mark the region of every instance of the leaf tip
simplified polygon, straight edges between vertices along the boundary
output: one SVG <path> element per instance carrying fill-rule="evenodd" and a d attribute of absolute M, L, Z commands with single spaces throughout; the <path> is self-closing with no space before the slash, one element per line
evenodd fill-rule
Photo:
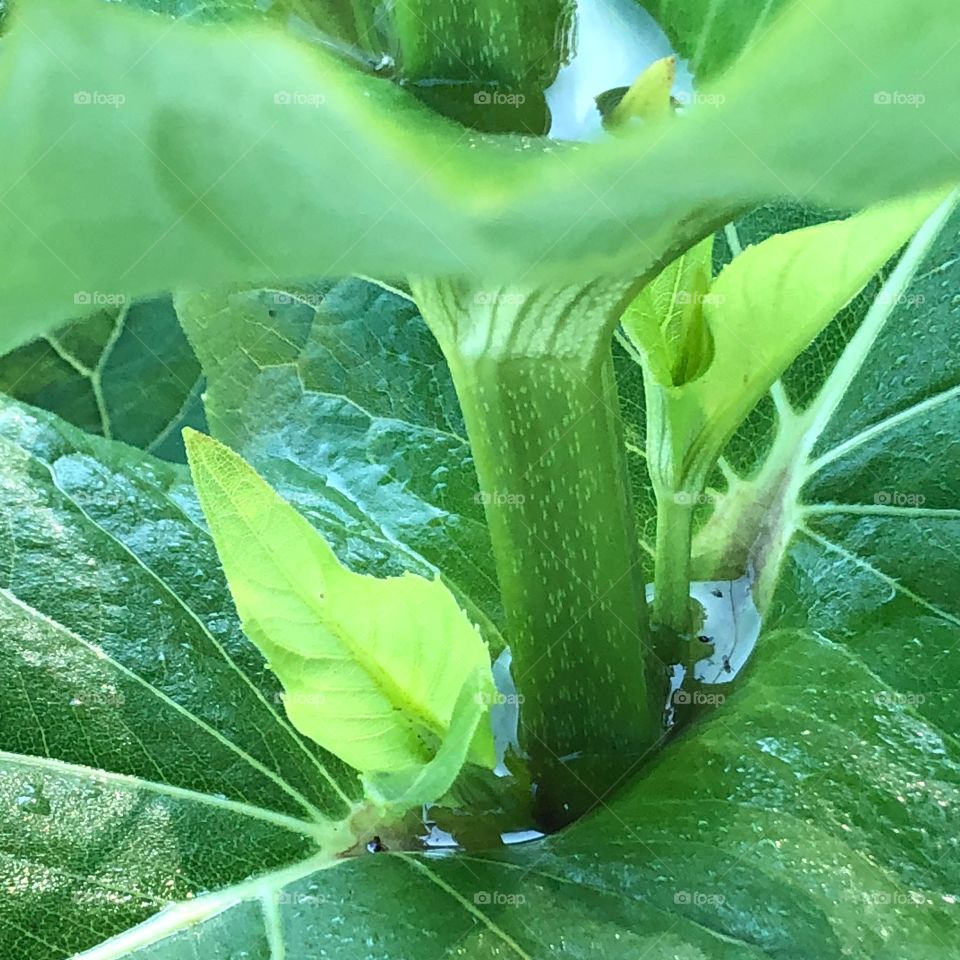
<path fill-rule="evenodd" d="M 196 446 L 202 443 L 204 440 L 209 438 L 205 435 L 190 427 L 184 427 L 181 431 L 181 436 L 188 451 L 191 446 Z"/>
<path fill-rule="evenodd" d="M 187 453 L 188 461 L 192 466 L 196 459 L 202 455 L 211 453 L 217 450 L 224 449 L 224 445 L 211 436 L 186 426 L 181 432 L 182 437 Z"/>

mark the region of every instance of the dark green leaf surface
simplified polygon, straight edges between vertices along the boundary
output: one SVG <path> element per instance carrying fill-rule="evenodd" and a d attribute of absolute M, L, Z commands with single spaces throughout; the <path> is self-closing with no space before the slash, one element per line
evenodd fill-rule
<path fill-rule="evenodd" d="M 960 728 L 960 688 L 953 673 L 960 636 L 960 598 L 957 545 L 960 534 L 960 307 L 956 292 L 960 284 L 957 251 L 960 246 L 960 217 L 955 217 L 915 282 L 904 293 L 886 332 L 866 358 L 858 376 L 813 451 L 813 465 L 802 498 L 812 505 L 803 522 L 809 532 L 805 546 L 787 569 L 788 582 L 806 599 L 807 622 L 824 621 L 884 679 L 906 675 L 919 712 L 955 734 Z"/>
<path fill-rule="evenodd" d="M 556 956 L 634 958 L 640 955 L 718 960 L 869 958 L 873 960 L 949 959 L 957 935 L 955 854 L 939 839 L 955 832 L 960 769 L 956 742 L 893 699 L 894 693 L 843 648 L 809 633 L 773 631 L 765 639 L 777 648 L 712 720 L 677 744 L 617 802 L 570 830 L 544 842 L 485 856 L 416 859 L 404 854 L 370 857 L 285 885 L 281 876 L 263 882 L 277 913 L 272 925 L 244 902 L 254 891 L 236 890 L 234 911 L 213 921 L 250 945 L 250 960 L 331 955 L 351 959 L 454 954 L 474 958 Z M 180 960 L 191 955 L 197 931 L 166 931 L 171 935 L 141 951 L 104 951 L 100 956 Z M 157 931 L 148 926 L 136 932 L 148 944 Z"/>
<path fill-rule="evenodd" d="M 179 431 L 185 426 L 206 428 L 201 399 L 202 378 L 199 364 L 183 333 L 169 298 L 105 309 L 85 320 L 76 321 L 0 358 L 0 390 L 12 397 L 44 408 L 90 432 L 132 444 L 164 458 L 182 462 L 185 457 Z"/>
<path fill-rule="evenodd" d="M 424 575 L 438 568 L 453 588 L 497 623 L 501 618 L 494 566 L 474 469 L 454 388 L 441 352 L 412 303 L 369 282 L 349 280 L 301 289 L 244 290 L 178 297 L 178 311 L 207 374 L 206 408 L 212 434 L 242 454 L 286 498 L 297 504 L 349 565 L 380 575 L 395 575 L 405 569 Z"/>
<path fill-rule="evenodd" d="M 343 816 L 357 786 L 342 766 L 292 730 L 279 707 L 278 686 L 256 650 L 241 636 L 211 540 L 200 526 L 199 510 L 184 469 L 145 459 L 134 449 L 92 438 L 48 415 L 4 400 L 0 414 L 0 518 L 0 685 L 0 875 L 5 892 L 0 909 L 0 957 L 50 959 L 90 946 L 175 900 L 311 856 L 328 831 L 322 816 Z"/>
<path fill-rule="evenodd" d="M 852 206 L 951 180 L 960 169 L 960 128 L 952 121 L 960 80 L 951 48 L 952 0 L 926 0 L 908 7 L 897 0 L 875 0 L 870 18 L 862 18 L 860 0 L 817 0 L 796 5 L 736 65 L 717 89 L 724 102 L 692 109 L 681 121 L 633 137 L 577 150 L 514 140 L 471 140 L 464 129 L 441 121 L 388 81 L 364 77 L 315 49 L 255 26 L 226 30 L 168 23 L 107 4 L 61 7 L 50 0 L 22 0 L 23 25 L 4 39 L 0 91 L 0 192 L 0 238 L 10 254 L 0 296 L 6 319 L 0 327 L 0 348 L 17 345 L 64 319 L 79 288 L 141 296 L 192 284 L 246 281 L 274 283 L 297 277 L 363 272 L 386 276 L 470 273 L 487 278 L 587 277 L 618 269 L 643 274 L 747 204 L 782 194 Z M 913 105 L 892 99 L 894 93 L 915 98 Z"/>

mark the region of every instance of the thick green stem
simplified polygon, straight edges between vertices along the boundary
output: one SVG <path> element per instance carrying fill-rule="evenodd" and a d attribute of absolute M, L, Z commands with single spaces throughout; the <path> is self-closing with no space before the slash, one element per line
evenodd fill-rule
<path fill-rule="evenodd" d="M 537 783 L 538 814 L 549 827 L 567 821 L 604 796 L 662 735 L 663 692 L 657 679 L 648 680 L 649 629 L 620 429 L 619 408 L 608 339 L 581 323 L 577 330 L 578 349 L 524 350 L 515 338 L 480 337 L 469 327 L 466 336 L 441 337 L 464 415 L 491 534 L 513 658 L 513 675 L 522 696 L 521 739 Z"/>
<path fill-rule="evenodd" d="M 613 777 L 642 755 L 658 737 L 661 729 L 649 705 L 644 666 L 646 629 L 643 589 L 626 484 L 610 359 L 546 361 L 481 357 L 459 362 L 453 372 L 467 424 L 496 557 L 518 688 L 525 698 L 521 712 L 523 744 L 540 779 L 563 757 L 578 754 L 603 755 Z"/>

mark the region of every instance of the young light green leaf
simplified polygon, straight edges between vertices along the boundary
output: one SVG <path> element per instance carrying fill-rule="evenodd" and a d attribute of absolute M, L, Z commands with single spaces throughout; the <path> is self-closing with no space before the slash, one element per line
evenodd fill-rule
<path fill-rule="evenodd" d="M 916 231 L 943 196 L 929 193 L 871 208 L 845 220 L 829 222 L 774 236 L 746 250 L 722 271 L 703 298 L 704 318 L 713 342 L 713 360 L 702 375 L 684 385 L 665 389 L 659 398 L 648 389 L 650 402 L 663 408 L 651 432 L 649 449 L 658 454 L 651 458 L 651 473 L 673 489 L 696 489 L 728 438 L 778 376 Z"/>
<path fill-rule="evenodd" d="M 651 371 L 644 377 L 648 419 L 647 462 L 657 501 L 657 543 L 654 621 L 666 628 L 664 643 L 671 644 L 690 629 L 689 611 L 690 553 L 693 506 L 726 443 L 763 395 L 786 368 L 924 222 L 943 195 L 924 194 L 874 208 L 842 221 L 833 221 L 771 237 L 737 257 L 718 277 L 704 301 L 704 317 L 713 341 L 713 360 L 700 377 L 680 386 L 662 386 Z"/>
<path fill-rule="evenodd" d="M 680 386 L 700 376 L 711 363 L 713 349 L 712 338 L 704 316 L 704 301 L 710 285 L 713 242 L 712 235 L 692 248 L 671 264 L 643 289 L 631 304 L 622 319 L 623 330 L 643 356 L 647 368 L 661 386 Z"/>
<path fill-rule="evenodd" d="M 382 579 L 355 573 L 342 566 L 325 540 L 240 457 L 215 440 L 192 431 L 184 433 L 193 478 L 244 627 L 284 686 L 286 712 L 296 728 L 363 773 L 403 771 L 429 763 L 450 734 L 455 705 L 466 680 L 480 669 L 488 692 L 494 688 L 487 650 L 478 633 L 442 582 L 413 575 Z M 489 725 L 478 725 L 470 743 L 469 759 L 488 768 L 496 763 Z"/>
<path fill-rule="evenodd" d="M 715 359 L 700 381 L 690 387 L 700 407 L 726 432 L 734 430 L 762 393 L 915 232 L 943 198 L 943 193 L 929 194 L 879 206 L 842 221 L 833 221 L 773 237 L 746 250 L 719 274 L 704 305 L 705 318 L 714 338 Z"/>
<path fill-rule="evenodd" d="M 642 71 L 609 114 L 604 126 L 613 132 L 637 120 L 643 123 L 653 123 L 670 116 L 672 112 L 671 91 L 675 79 L 676 69 L 676 57 L 670 56 L 658 60 Z M 598 101 L 598 107 L 603 108 Z"/>

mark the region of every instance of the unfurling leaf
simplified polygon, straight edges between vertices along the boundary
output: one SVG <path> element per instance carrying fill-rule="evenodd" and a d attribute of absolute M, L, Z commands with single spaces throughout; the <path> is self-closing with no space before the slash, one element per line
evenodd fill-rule
<path fill-rule="evenodd" d="M 656 61 L 642 71 L 615 106 L 608 112 L 605 125 L 608 129 L 615 130 L 626 127 L 631 121 L 656 122 L 671 114 L 671 94 L 676 72 L 676 57 L 670 56 Z M 598 98 L 598 108 L 604 109 Z"/>
<path fill-rule="evenodd" d="M 648 402 L 656 413 L 648 443 L 651 473 L 662 488 L 697 490 L 725 442 L 793 359 L 870 280 L 922 224 L 944 195 L 939 191 L 879 205 L 853 216 L 774 236 L 740 254 L 716 278 L 702 297 L 703 321 L 712 341 L 709 364 L 693 378 L 667 381 L 665 364 L 649 346 L 640 351 L 652 383 L 647 388 Z M 636 325 L 632 305 L 624 325 L 635 334 L 647 328 Z M 664 345 L 660 355 L 676 356 Z"/>
<path fill-rule="evenodd" d="M 656 382 L 663 386 L 680 386 L 695 379 L 703 373 L 711 363 L 713 352 L 712 337 L 704 316 L 704 305 L 710 287 L 713 240 L 712 235 L 692 248 L 672 263 L 640 292 L 622 318 L 624 331 L 641 354 Z"/>
<path fill-rule="evenodd" d="M 284 686 L 284 704 L 290 720 L 302 732 L 363 773 L 411 773 L 436 759 L 447 773 L 455 756 L 491 768 L 495 763 L 492 734 L 485 718 L 493 684 L 488 652 L 480 636 L 443 582 L 409 574 L 385 580 L 353 572 L 342 565 L 321 535 L 238 455 L 210 437 L 186 430 L 185 441 L 196 487 L 247 636 L 257 645 Z M 464 720 L 458 698 L 469 680 L 473 685 L 477 712 Z M 467 743 L 443 747 L 466 731 Z"/>

